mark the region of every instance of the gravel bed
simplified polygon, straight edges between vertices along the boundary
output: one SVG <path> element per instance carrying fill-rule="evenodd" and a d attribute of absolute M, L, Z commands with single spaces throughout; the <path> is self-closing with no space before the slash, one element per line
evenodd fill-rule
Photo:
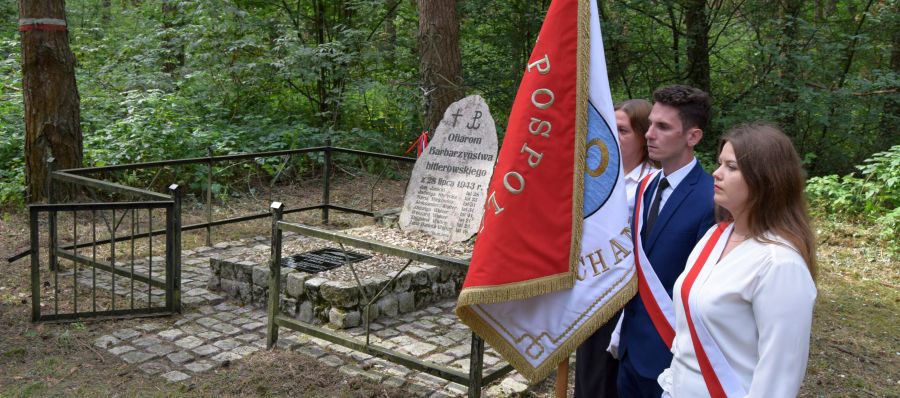
<path fill-rule="evenodd" d="M 387 228 L 376 225 L 339 230 L 339 233 L 400 247 L 417 250 L 433 254 L 465 259 L 470 259 L 474 243 L 472 240 L 464 242 L 449 242 L 438 240 L 427 234 L 420 231 L 415 231 L 407 233 L 397 228 Z M 401 270 L 408 260 L 378 253 L 345 245 L 344 249 L 371 256 L 371 258 L 352 264 L 359 278 L 364 279 L 386 275 L 391 272 Z M 340 249 L 340 245 L 326 240 L 307 237 L 296 234 L 285 233 L 282 249 L 282 256 L 285 257 L 310 251 L 330 247 Z M 347 282 L 355 282 L 352 270 L 347 266 L 343 266 L 314 275 L 329 280 Z M 269 250 L 254 249 L 246 259 L 264 265 L 269 259 Z M 422 263 L 414 262 L 411 266 Z"/>

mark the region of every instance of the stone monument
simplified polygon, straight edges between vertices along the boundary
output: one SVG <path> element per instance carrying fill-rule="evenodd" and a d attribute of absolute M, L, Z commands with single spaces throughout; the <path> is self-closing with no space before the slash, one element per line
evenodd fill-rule
<path fill-rule="evenodd" d="M 488 186 L 496 161 L 498 143 L 494 121 L 483 98 L 473 94 L 449 106 L 426 149 L 415 164 L 406 193 L 399 221 L 403 231 L 421 230 L 437 238 L 452 241 L 464 241 L 476 233 L 483 215 Z"/>

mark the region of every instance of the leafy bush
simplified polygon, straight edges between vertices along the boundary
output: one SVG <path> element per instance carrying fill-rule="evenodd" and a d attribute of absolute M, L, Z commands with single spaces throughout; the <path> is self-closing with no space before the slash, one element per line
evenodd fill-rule
<path fill-rule="evenodd" d="M 3 86 L 0 97 L 0 205 L 7 204 L 22 205 L 24 198 L 23 193 L 25 182 L 24 160 L 21 154 L 24 147 L 24 106 L 21 88 L 21 80 L 18 41 L 14 35 L 0 38 L 0 82 Z"/>
<path fill-rule="evenodd" d="M 25 183 L 24 164 L 23 158 L 19 156 L 19 152 L 24 146 L 24 138 L 20 131 L 9 134 L 4 133 L 0 137 L 0 168 L 0 205 L 5 204 L 22 205 L 24 198 L 23 192 Z"/>
<path fill-rule="evenodd" d="M 859 171 L 859 176 L 852 174 L 843 176 L 831 175 L 811 178 L 808 182 L 806 190 L 814 213 L 821 216 L 835 215 L 861 219 L 873 222 L 881 231 L 878 235 L 889 242 L 895 242 L 900 236 L 900 172 L 900 145 L 895 145 L 887 151 L 874 154 L 861 165 L 856 166 Z M 900 249 L 896 244 L 891 244 L 893 250 Z"/>

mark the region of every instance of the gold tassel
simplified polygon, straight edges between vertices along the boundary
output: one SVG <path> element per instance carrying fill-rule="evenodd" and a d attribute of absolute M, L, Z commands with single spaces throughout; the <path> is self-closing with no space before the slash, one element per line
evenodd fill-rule
<path fill-rule="evenodd" d="M 526 299 L 560 290 L 569 289 L 574 286 L 572 275 L 570 272 L 558 274 L 526 281 L 502 285 L 471 287 L 466 288 L 461 291 L 458 299 L 457 306 L 462 306 L 503 302 Z"/>
<path fill-rule="evenodd" d="M 572 239 L 570 247 L 570 264 L 568 272 L 527 281 L 504 285 L 467 288 L 460 293 L 456 309 L 457 316 L 501 355 L 533 385 L 545 378 L 582 343 L 604 324 L 637 293 L 637 281 L 634 273 L 626 284 L 610 300 L 578 329 L 567 341 L 557 348 L 538 368 L 534 368 L 516 349 L 503 338 L 472 309 L 472 305 L 493 303 L 524 299 L 564 289 L 568 289 L 574 286 L 581 250 L 583 215 L 584 174 L 586 155 L 589 65 L 590 61 L 590 0 L 578 0 L 578 36 L 576 90 L 576 124 L 574 145 L 572 224 Z"/>
<path fill-rule="evenodd" d="M 578 0 L 578 31 L 576 93 L 576 120 L 574 146 L 572 224 L 572 242 L 570 252 L 570 264 L 569 271 L 573 276 L 573 285 L 581 252 L 583 217 L 584 173 L 586 158 L 586 151 L 588 96 L 590 56 L 590 7 L 587 0 Z"/>
<path fill-rule="evenodd" d="M 535 368 L 510 344 L 468 306 L 457 306 L 456 310 L 457 316 L 488 344 L 499 353 L 521 374 L 533 385 L 541 381 L 557 368 L 558 364 L 569 356 L 572 352 L 598 329 L 610 320 L 612 316 L 630 300 L 637 292 L 637 277 L 633 274 L 631 279 L 597 312 L 589 319 L 563 344 L 556 349 L 539 367 Z"/>

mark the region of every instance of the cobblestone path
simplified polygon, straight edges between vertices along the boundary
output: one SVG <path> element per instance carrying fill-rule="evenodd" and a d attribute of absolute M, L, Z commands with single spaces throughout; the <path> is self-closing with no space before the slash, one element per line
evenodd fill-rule
<path fill-rule="evenodd" d="M 127 363 L 134 364 L 144 372 L 176 383 L 196 377 L 227 362 L 239 361 L 245 357 L 265 348 L 266 313 L 259 307 L 232 305 L 219 294 L 206 289 L 210 257 L 236 256 L 243 250 L 265 243 L 265 238 L 257 237 L 183 252 L 182 281 L 184 311 L 170 327 L 157 320 L 150 320 L 135 328 L 124 328 L 98 338 L 93 345 L 111 353 Z M 468 372 L 471 331 L 453 314 L 454 300 L 446 300 L 422 309 L 393 318 L 381 317 L 370 325 L 370 343 Z M 411 396 L 434 397 L 450 397 L 465 396 L 467 389 L 463 386 L 316 338 L 280 328 L 277 349 L 292 350 L 314 358 L 324 366 L 330 366 L 347 375 L 359 376 L 408 390 Z M 525 378 L 513 371 L 501 381 L 484 390 L 484 396 L 505 396 L 524 391 L 527 387 Z M 506 365 L 494 351 L 487 347 L 483 363 L 487 372 Z M 366 333 L 362 327 L 339 331 L 364 342 Z"/>

